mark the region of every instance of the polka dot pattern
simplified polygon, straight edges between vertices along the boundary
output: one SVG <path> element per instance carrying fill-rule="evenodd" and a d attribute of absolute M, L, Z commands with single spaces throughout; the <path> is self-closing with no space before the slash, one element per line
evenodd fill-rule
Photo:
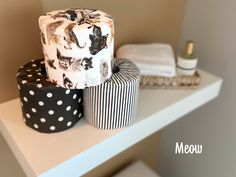
<path fill-rule="evenodd" d="M 54 111 L 53 110 L 49 110 L 48 113 L 49 115 L 53 115 L 54 113 Z"/>
<path fill-rule="evenodd" d="M 53 96 L 52 93 L 47 93 L 47 97 L 50 98 Z"/>
<path fill-rule="evenodd" d="M 29 93 L 30 95 L 34 95 L 34 91 L 30 90 Z"/>
<path fill-rule="evenodd" d="M 44 102 L 43 101 L 39 101 L 38 103 L 40 106 L 44 106 Z"/>
<path fill-rule="evenodd" d="M 40 127 L 36 124 L 34 124 L 34 128 L 38 129 Z"/>
<path fill-rule="evenodd" d="M 83 115 L 82 98 L 82 90 L 73 89 L 71 90 L 60 87 L 54 84 L 47 80 L 45 66 L 43 60 L 36 60 L 28 63 L 18 70 L 18 74 L 17 79 L 19 93 L 21 100 L 20 104 L 22 109 L 24 120 L 26 125 L 37 131 L 45 133 L 53 133 L 62 131 L 72 127 Z M 78 117 L 80 113 L 81 117 Z"/>
<path fill-rule="evenodd" d="M 70 120 L 67 124 L 67 126 L 71 126 L 72 124 L 72 122 Z"/>
<path fill-rule="evenodd" d="M 26 117 L 29 118 L 31 117 L 29 113 L 26 113 Z"/>
<path fill-rule="evenodd" d="M 73 114 L 76 115 L 77 114 L 77 110 L 74 110 Z"/>
<path fill-rule="evenodd" d="M 55 126 L 50 126 L 50 130 L 54 131 L 56 128 Z"/>
<path fill-rule="evenodd" d="M 45 121 L 46 123 L 46 119 L 44 118 L 40 118 L 40 121 L 44 123 Z"/>
<path fill-rule="evenodd" d="M 26 102 L 28 102 L 28 98 L 27 97 L 23 97 L 23 100 Z"/>
<path fill-rule="evenodd" d="M 62 105 L 63 103 L 62 99 L 61 101 L 60 99 L 58 102 L 57 100 L 57 105 Z"/>
<path fill-rule="evenodd" d="M 36 113 L 38 111 L 34 108 L 31 109 L 33 113 Z"/>
<path fill-rule="evenodd" d="M 73 99 L 76 99 L 77 98 L 77 94 L 74 94 L 73 97 Z"/>
<path fill-rule="evenodd" d="M 66 111 L 70 111 L 71 110 L 71 106 L 67 106 L 66 109 Z"/>
<path fill-rule="evenodd" d="M 28 82 L 26 80 L 22 80 L 22 84 L 24 84 Z"/>
<path fill-rule="evenodd" d="M 60 117 L 59 116 L 58 121 L 60 121 L 60 122 L 64 120 L 64 118 L 62 117 Z"/>
<path fill-rule="evenodd" d="M 39 88 L 42 88 L 42 84 L 37 84 L 38 89 Z"/>

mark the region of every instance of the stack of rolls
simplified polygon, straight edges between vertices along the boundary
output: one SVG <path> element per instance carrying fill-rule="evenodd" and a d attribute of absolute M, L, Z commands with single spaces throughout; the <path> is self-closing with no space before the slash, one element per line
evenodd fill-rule
<path fill-rule="evenodd" d="M 73 126 L 78 120 L 84 116 L 88 123 L 98 128 L 105 129 L 121 128 L 130 124 L 135 117 L 138 94 L 139 78 L 139 72 L 136 66 L 128 60 L 122 59 L 113 64 L 114 42 L 114 29 L 113 20 L 111 16 L 99 10 L 89 9 L 79 9 L 73 8 L 49 12 L 39 17 L 39 23 L 44 59 L 34 60 L 30 61 L 19 69 L 17 75 L 17 80 L 20 98 L 24 120 L 26 125 L 40 132 L 47 133 L 59 132 L 67 129 Z"/>

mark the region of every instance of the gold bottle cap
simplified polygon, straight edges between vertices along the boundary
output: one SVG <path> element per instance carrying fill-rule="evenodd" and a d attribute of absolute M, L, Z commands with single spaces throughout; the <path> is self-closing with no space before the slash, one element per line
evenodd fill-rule
<path fill-rule="evenodd" d="M 185 55 L 187 56 L 191 56 L 193 54 L 194 46 L 194 41 L 188 41 L 186 42 L 185 51 Z"/>

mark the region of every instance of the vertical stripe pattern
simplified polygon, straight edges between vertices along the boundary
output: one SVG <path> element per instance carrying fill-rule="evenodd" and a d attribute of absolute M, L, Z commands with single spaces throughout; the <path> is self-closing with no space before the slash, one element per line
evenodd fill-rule
<path fill-rule="evenodd" d="M 112 129 L 121 128 L 127 126 L 132 122 L 135 117 L 137 106 L 138 101 L 139 81 L 139 71 L 135 64 L 128 60 L 124 59 L 119 59 L 118 64 L 119 71 L 114 73 L 113 74 L 110 79 L 109 79 L 101 85 L 84 89 L 84 115 L 87 122 L 91 125 L 101 129 Z"/>

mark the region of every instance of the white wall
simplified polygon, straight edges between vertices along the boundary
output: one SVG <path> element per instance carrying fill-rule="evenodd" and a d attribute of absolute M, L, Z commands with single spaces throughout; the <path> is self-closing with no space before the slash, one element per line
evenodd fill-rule
<path fill-rule="evenodd" d="M 219 76 L 223 77 L 224 81 L 222 91 L 219 98 L 204 106 L 172 125 L 164 129 L 161 141 L 161 156 L 158 168 L 163 177 L 221 177 L 223 176 L 232 177 L 236 175 L 236 97 L 236 38 L 236 0 L 188 0 L 180 44 L 183 46 L 185 40 L 190 39 L 195 40 L 198 47 L 200 62 L 200 67 Z M 174 155 L 176 141 L 186 143 L 203 144 L 203 155 Z"/>

